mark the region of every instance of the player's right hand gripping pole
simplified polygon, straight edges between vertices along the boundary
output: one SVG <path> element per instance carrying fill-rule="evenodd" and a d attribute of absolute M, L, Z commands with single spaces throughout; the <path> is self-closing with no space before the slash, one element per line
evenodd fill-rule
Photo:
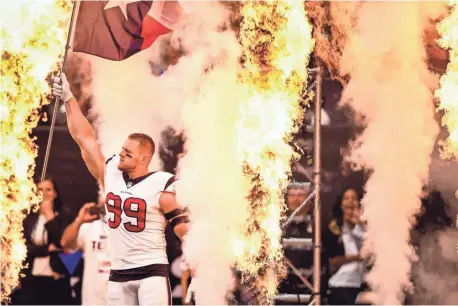
<path fill-rule="evenodd" d="M 72 91 L 71 93 L 69 82 L 68 82 L 65 74 L 61 73 L 60 77 L 55 77 L 53 81 L 53 87 L 52 92 L 54 96 L 58 98 L 65 103 L 69 101 L 73 96 Z"/>

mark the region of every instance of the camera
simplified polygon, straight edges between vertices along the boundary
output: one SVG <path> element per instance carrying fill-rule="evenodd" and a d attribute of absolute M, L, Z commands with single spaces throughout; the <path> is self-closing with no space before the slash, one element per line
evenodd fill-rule
<path fill-rule="evenodd" d="M 89 209 L 89 213 L 92 215 L 99 215 L 102 209 L 104 209 L 104 207 L 102 206 L 94 206 Z"/>

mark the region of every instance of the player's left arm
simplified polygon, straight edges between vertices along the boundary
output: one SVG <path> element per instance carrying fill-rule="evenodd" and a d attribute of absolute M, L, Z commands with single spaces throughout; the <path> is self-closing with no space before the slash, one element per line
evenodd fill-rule
<path fill-rule="evenodd" d="M 177 202 L 175 193 L 164 191 L 161 195 L 159 199 L 159 205 L 164 214 L 165 217 L 170 224 L 174 230 L 175 234 L 182 240 L 187 233 L 189 228 L 189 215 L 187 210 L 180 208 Z"/>

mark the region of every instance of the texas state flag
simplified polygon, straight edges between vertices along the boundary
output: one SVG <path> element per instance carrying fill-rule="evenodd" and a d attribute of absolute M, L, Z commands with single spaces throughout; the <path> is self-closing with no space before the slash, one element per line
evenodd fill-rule
<path fill-rule="evenodd" d="M 175 29 L 185 12 L 182 5 L 177 1 L 164 0 L 160 1 L 132 1 L 76 1 L 76 21 L 72 38 L 72 48 L 74 52 L 81 52 L 116 61 L 121 61 L 151 46 L 158 37 L 168 33 Z"/>

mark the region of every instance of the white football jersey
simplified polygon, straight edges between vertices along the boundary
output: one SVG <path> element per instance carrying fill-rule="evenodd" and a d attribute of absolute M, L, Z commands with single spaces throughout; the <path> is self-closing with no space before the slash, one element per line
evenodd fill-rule
<path fill-rule="evenodd" d="M 111 267 L 114 271 L 135 268 L 155 264 L 168 264 L 166 252 L 166 244 L 164 232 L 166 221 L 159 205 L 159 197 L 163 191 L 175 192 L 173 174 L 160 171 L 150 173 L 142 177 L 132 180 L 124 173 L 117 168 L 119 163 L 120 157 L 116 155 L 107 160 L 104 183 L 106 196 L 106 205 L 108 224 L 108 236 L 109 250 L 112 260 Z"/>

